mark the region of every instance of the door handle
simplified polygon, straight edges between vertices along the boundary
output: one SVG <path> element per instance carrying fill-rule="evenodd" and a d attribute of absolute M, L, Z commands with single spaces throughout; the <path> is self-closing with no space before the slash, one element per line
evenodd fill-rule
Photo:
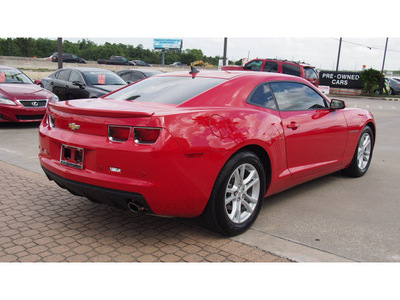
<path fill-rule="evenodd" d="M 293 130 L 296 130 L 300 125 L 295 122 L 292 121 L 291 123 L 287 125 L 287 128 L 289 128 Z"/>

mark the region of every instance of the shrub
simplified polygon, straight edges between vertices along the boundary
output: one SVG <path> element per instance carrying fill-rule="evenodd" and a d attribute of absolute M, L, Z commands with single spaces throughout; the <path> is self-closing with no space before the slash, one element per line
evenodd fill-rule
<path fill-rule="evenodd" d="M 374 69 L 370 68 L 361 72 L 361 77 L 363 81 L 364 85 L 364 90 L 367 94 L 371 94 L 371 90 L 374 85 L 380 85 L 380 82 L 383 77 L 383 74 L 380 72 Z"/>

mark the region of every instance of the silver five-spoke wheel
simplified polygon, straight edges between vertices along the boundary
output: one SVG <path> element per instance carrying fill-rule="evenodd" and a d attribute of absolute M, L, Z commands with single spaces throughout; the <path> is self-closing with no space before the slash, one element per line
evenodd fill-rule
<path fill-rule="evenodd" d="M 374 133 L 371 128 L 371 127 L 367 125 L 363 129 L 353 156 L 353 158 L 350 164 L 347 168 L 343 170 L 345 174 L 354 177 L 359 177 L 364 175 L 367 171 L 371 162 L 373 152 L 374 144 Z"/>
<path fill-rule="evenodd" d="M 361 137 L 359 142 L 358 149 L 357 163 L 360 170 L 361 170 L 365 169 L 370 159 L 372 145 L 371 144 L 371 140 L 370 136 L 366 131 Z"/>
<path fill-rule="evenodd" d="M 240 224 L 248 219 L 254 211 L 260 195 L 260 180 L 259 175 L 255 167 L 250 164 L 242 164 L 234 170 L 227 184 L 225 196 L 225 210 L 230 220 L 234 223 Z"/>
<path fill-rule="evenodd" d="M 265 167 L 259 157 L 254 152 L 248 151 L 243 151 L 235 154 L 228 160 L 221 170 L 215 182 L 211 196 L 202 216 L 205 223 L 209 228 L 217 232 L 226 236 L 233 236 L 241 233 L 249 229 L 256 219 L 260 211 L 263 200 L 266 193 L 266 176 Z"/>

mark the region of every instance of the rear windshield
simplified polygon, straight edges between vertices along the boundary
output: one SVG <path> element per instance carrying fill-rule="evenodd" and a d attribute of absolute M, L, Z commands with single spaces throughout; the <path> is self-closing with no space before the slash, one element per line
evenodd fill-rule
<path fill-rule="evenodd" d="M 126 82 L 121 78 L 119 76 L 112 72 L 102 71 L 84 71 L 83 75 L 88 85 L 126 85 Z"/>
<path fill-rule="evenodd" d="M 180 104 L 220 84 L 225 81 L 225 79 L 215 78 L 204 78 L 198 77 L 194 78 L 190 77 L 150 77 L 109 95 L 105 99 L 133 100 L 171 104 Z"/>

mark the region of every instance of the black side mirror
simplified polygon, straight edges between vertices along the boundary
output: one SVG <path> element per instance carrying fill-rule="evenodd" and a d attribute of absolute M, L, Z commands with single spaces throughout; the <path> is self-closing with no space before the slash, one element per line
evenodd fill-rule
<path fill-rule="evenodd" d="M 346 106 L 344 101 L 342 100 L 336 99 L 332 99 L 330 105 L 330 109 L 333 110 L 340 109 L 344 109 Z"/>

